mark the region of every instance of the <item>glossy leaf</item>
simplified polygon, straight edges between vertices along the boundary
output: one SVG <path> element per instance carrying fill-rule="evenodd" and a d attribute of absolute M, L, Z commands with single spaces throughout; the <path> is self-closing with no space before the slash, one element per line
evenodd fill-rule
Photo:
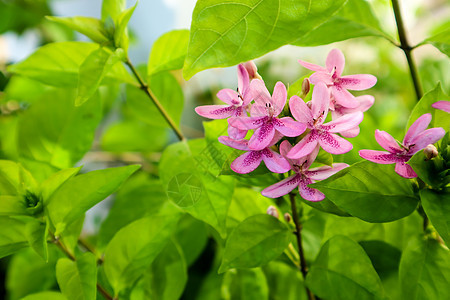
<path fill-rule="evenodd" d="M 421 202 L 426 214 L 435 228 L 438 232 L 447 245 L 450 245 L 450 201 L 447 199 L 450 199 L 450 193 L 449 189 L 440 191 L 426 189 L 422 189 L 420 193 Z"/>
<path fill-rule="evenodd" d="M 59 286 L 63 294 L 70 300 L 84 300 L 95 299 L 97 290 L 96 286 L 97 278 L 97 261 L 95 257 L 92 253 L 87 252 L 78 257 L 76 261 L 73 261 L 67 258 L 62 258 L 57 262 L 56 269 L 56 274 Z"/>
<path fill-rule="evenodd" d="M 205 156 L 208 147 L 203 139 L 186 142 L 180 142 L 167 147 L 161 158 L 160 165 L 160 176 L 169 197 L 175 204 L 196 218 L 210 225 L 219 233 L 223 239 L 226 235 L 226 217 L 231 200 L 234 188 L 234 179 L 227 176 L 221 176 L 217 177 L 210 173 L 209 166 L 212 163 Z"/>
<path fill-rule="evenodd" d="M 56 230 L 55 234 L 57 235 L 63 232 L 67 226 L 80 217 L 90 208 L 104 199 L 118 189 L 121 184 L 133 173 L 140 167 L 136 165 L 99 170 L 76 176 L 66 181 L 51 197 L 48 201 L 46 209 L 52 223 Z"/>
<path fill-rule="evenodd" d="M 122 228 L 113 238 L 106 248 L 104 262 L 104 266 L 107 277 L 114 290 L 116 296 L 125 288 L 133 285 L 135 281 L 139 278 L 150 265 L 168 242 L 171 235 L 180 216 L 178 210 L 172 206 L 168 206 L 165 210 L 155 215 L 142 218 Z"/>
<path fill-rule="evenodd" d="M 148 63 L 148 76 L 163 71 L 182 69 L 187 50 L 189 39 L 189 30 L 174 30 L 160 36 L 154 43 L 151 50 Z"/>
<path fill-rule="evenodd" d="M 53 291 L 46 291 L 38 293 L 29 295 L 21 299 L 24 300 L 68 300 L 62 293 Z"/>
<path fill-rule="evenodd" d="M 90 17 L 79 16 L 73 17 L 62 17 L 46 16 L 49 20 L 66 26 L 85 35 L 95 42 L 99 43 L 103 43 L 109 41 L 108 34 L 105 29 L 104 23 L 100 20 Z"/>
<path fill-rule="evenodd" d="M 258 57 L 283 45 L 292 43 L 309 31 L 327 20 L 343 6 L 344 0 L 325 2 L 321 1 L 293 0 L 280 1 L 272 0 L 241 0 L 237 1 L 223 0 L 204 0 L 197 3 L 193 13 L 188 51 L 183 71 L 184 77 L 188 79 L 198 72 L 207 68 L 231 66 Z"/>
<path fill-rule="evenodd" d="M 38 49 L 25 60 L 9 67 L 9 71 L 41 82 L 52 86 L 68 88 L 76 88 L 78 84 L 78 79 L 80 67 L 90 53 L 97 49 L 98 45 L 93 43 L 79 42 L 59 42 L 45 45 Z M 135 81 L 121 63 L 116 63 L 106 75 L 105 82 L 117 81 L 121 82 L 125 82 L 133 84 Z"/>
<path fill-rule="evenodd" d="M 248 218 L 238 225 L 230 235 L 227 240 L 219 272 L 223 272 L 232 268 L 252 268 L 264 265 L 277 257 L 283 252 L 290 242 L 292 234 L 287 226 L 272 216 L 260 214 Z"/>
<path fill-rule="evenodd" d="M 121 12 L 125 10 L 126 6 L 126 0 L 103 0 L 102 3 L 102 7 L 101 11 L 102 19 L 103 20 L 105 21 L 108 17 L 112 18 L 114 20 L 119 16 Z"/>
<path fill-rule="evenodd" d="M 368 240 L 359 242 L 370 259 L 374 268 L 382 280 L 392 274 L 397 274 L 399 266 L 401 254 L 401 251 L 397 248 L 385 242 L 376 240 Z"/>
<path fill-rule="evenodd" d="M 309 186 L 317 188 L 323 192 L 326 196 L 340 208 L 352 215 L 368 222 L 387 222 L 396 220 L 404 217 L 412 213 L 415 209 L 418 203 L 418 198 L 415 196 L 412 184 L 406 179 L 395 173 L 393 165 L 383 165 L 377 164 L 367 161 L 362 161 L 347 168 L 327 179 Z"/>
<path fill-rule="evenodd" d="M 308 274 L 306 278 L 306 285 L 314 294 L 323 299 L 384 299 L 384 292 L 381 281 L 373 267 L 370 260 L 360 245 L 348 238 L 343 236 L 337 235 L 326 242 L 322 247 L 315 261 L 311 266 Z"/>
<path fill-rule="evenodd" d="M 269 293 L 267 282 L 264 272 L 259 268 L 253 268 L 255 269 L 241 270 L 230 270 L 225 273 L 223 280 L 221 289 L 222 299 L 230 300 L 235 299 L 268 299 Z"/>
<path fill-rule="evenodd" d="M 64 169 L 56 173 L 55 173 L 44 181 L 41 185 L 41 196 L 45 204 L 47 201 L 56 190 L 65 182 L 74 176 L 78 174 L 82 167 L 78 167 L 76 168 L 72 168 Z"/>
<path fill-rule="evenodd" d="M 450 252 L 439 244 L 436 240 L 430 239 L 418 238 L 414 237 L 409 244 L 407 248 L 403 253 L 401 258 L 399 274 L 401 291 L 403 299 L 410 299 L 414 300 L 423 299 L 446 299 L 450 298 L 450 290 L 447 288 L 450 281 Z"/>
<path fill-rule="evenodd" d="M 425 40 L 424 43 L 428 43 L 431 44 L 440 50 L 440 51 L 448 56 L 450 56 L 450 27 L 448 27 L 441 32 Z"/>

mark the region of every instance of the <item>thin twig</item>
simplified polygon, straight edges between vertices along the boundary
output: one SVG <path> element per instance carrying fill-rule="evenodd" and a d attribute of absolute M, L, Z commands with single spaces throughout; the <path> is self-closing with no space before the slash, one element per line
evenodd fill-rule
<path fill-rule="evenodd" d="M 296 231 L 294 233 L 296 236 L 300 261 L 300 268 L 299 268 L 303 276 L 303 279 L 306 279 L 306 276 L 308 271 L 305 258 L 304 251 L 302 245 L 302 236 L 301 234 L 302 226 L 300 222 L 296 205 L 295 198 L 295 194 L 291 193 L 289 193 L 290 203 L 291 203 L 292 215 L 295 226 Z M 305 284 L 305 288 L 307 292 L 308 298 L 310 300 L 314 300 L 315 298 L 314 294 L 308 289 Z"/>
<path fill-rule="evenodd" d="M 395 17 L 396 22 L 400 41 L 400 47 L 403 51 L 407 59 L 408 64 L 415 91 L 418 102 L 422 97 L 423 93 L 421 88 L 419 75 L 414 61 L 412 57 L 411 52 L 414 48 L 409 45 L 407 39 L 402 17 L 399 6 L 398 0 L 391 0 Z"/>
<path fill-rule="evenodd" d="M 126 64 L 130 69 L 135 77 L 138 81 L 140 86 L 140 89 L 143 90 L 150 99 L 155 105 L 161 114 L 175 133 L 179 139 L 180 140 L 186 140 L 186 139 L 178 127 L 172 119 L 165 109 L 156 97 L 148 85 L 142 78 L 129 59 L 127 58 Z"/>

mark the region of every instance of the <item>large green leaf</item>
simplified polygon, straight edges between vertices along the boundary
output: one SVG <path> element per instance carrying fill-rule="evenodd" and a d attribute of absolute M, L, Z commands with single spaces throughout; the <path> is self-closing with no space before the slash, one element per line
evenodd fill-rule
<path fill-rule="evenodd" d="M 140 167 L 137 165 L 131 165 L 129 166 L 99 170 L 76 176 L 68 180 L 51 196 L 46 205 L 46 209 L 52 223 L 56 230 L 55 234 L 57 235 L 63 232 L 67 226 L 79 218 L 90 208 L 104 199 L 118 189 L 121 184 L 133 173 Z"/>
<path fill-rule="evenodd" d="M 97 49 L 98 45 L 93 43 L 79 42 L 59 42 L 57 43 L 51 43 L 43 46 L 23 61 L 9 67 L 10 72 L 19 74 L 23 76 L 31 78 L 46 84 L 59 87 L 69 88 L 76 88 L 78 84 L 78 79 L 80 67 L 90 53 Z M 133 84 L 136 82 L 121 63 L 116 63 L 106 75 L 106 82 L 114 81 L 125 82 Z"/>
<path fill-rule="evenodd" d="M 74 107 L 74 101 L 75 95 L 70 91 L 59 89 L 46 94 L 37 102 L 31 105 L 29 109 L 20 116 L 18 127 L 18 136 L 19 154 L 23 157 L 38 161 L 47 163 L 58 168 L 68 168 L 73 166 L 91 147 L 97 126 L 101 118 L 101 102 L 99 97 L 94 97 L 85 105 L 78 107 Z"/>
<path fill-rule="evenodd" d="M 311 186 L 320 190 L 333 202 L 339 207 L 350 214 L 363 220 L 370 222 L 387 222 L 396 220 L 404 217 L 412 213 L 415 209 L 418 203 L 418 197 L 415 196 L 412 184 L 406 179 L 395 173 L 393 165 L 383 165 L 377 164 L 367 161 L 362 161 L 347 168 L 327 179 L 312 185 Z"/>
<path fill-rule="evenodd" d="M 57 23 L 62 24 L 68 27 L 85 35 L 95 42 L 100 43 L 109 42 L 108 34 L 105 29 L 104 23 L 100 20 L 90 17 L 79 16 L 71 17 L 61 17 L 47 16 L 47 19 Z"/>
<path fill-rule="evenodd" d="M 28 240 L 25 235 L 26 229 L 26 222 L 22 220 L 8 217 L 6 216 L 0 216 L 0 228 L 3 228 L 0 232 L 0 258 L 2 258 L 16 252 L 20 249 L 28 246 Z"/>
<path fill-rule="evenodd" d="M 106 248 L 104 262 L 104 266 L 107 277 L 114 290 L 116 296 L 125 288 L 133 285 L 135 281 L 139 278 L 150 265 L 168 242 L 170 237 L 174 230 L 177 222 L 180 216 L 179 212 L 172 204 L 155 215 L 148 216 L 140 219 L 122 228 L 113 238 Z"/>
<path fill-rule="evenodd" d="M 181 248 L 183 252 L 186 263 L 189 266 L 194 263 L 199 256 L 200 256 L 207 245 L 209 236 L 208 228 L 205 223 L 196 219 L 189 214 L 185 214 L 180 220 L 177 226 L 177 230 L 175 236 L 177 242 Z"/>
<path fill-rule="evenodd" d="M 450 57 L 450 27 L 448 27 L 441 32 L 431 37 L 426 39 L 423 43 L 427 43 L 431 44 L 437 48 L 443 53 Z"/>
<path fill-rule="evenodd" d="M 223 239 L 226 235 L 226 217 L 231 200 L 234 188 L 234 182 L 233 178 L 226 176 L 216 176 L 210 172 L 210 162 L 205 154 L 208 150 L 208 146 L 203 139 L 186 142 L 179 142 L 168 147 L 163 153 L 160 163 L 160 176 L 169 197 L 172 201 L 184 210 L 196 218 L 210 225 L 219 232 Z"/>
<path fill-rule="evenodd" d="M 450 245 L 450 193 L 449 189 L 440 191 L 425 189 L 420 191 L 421 202 L 426 214 L 435 228 L 438 232 L 447 245 Z"/>
<path fill-rule="evenodd" d="M 148 76 L 163 71 L 182 69 L 187 50 L 189 39 L 189 30 L 174 30 L 160 36 L 153 44 L 148 63 Z"/>
<path fill-rule="evenodd" d="M 443 127 L 447 132 L 450 128 L 450 121 L 449 114 L 441 110 L 436 109 L 431 106 L 434 103 L 441 100 L 450 100 L 450 97 L 444 93 L 439 82 L 434 89 L 430 91 L 425 94 L 416 105 L 410 115 L 407 125 L 406 130 L 422 115 L 426 113 L 431 113 L 432 119 L 429 127 Z"/>
<path fill-rule="evenodd" d="M 231 66 L 260 56 L 283 45 L 292 43 L 309 31 L 326 21 L 344 4 L 346 0 L 326 1 L 292 0 L 202 0 L 197 2 L 192 19 L 189 45 L 184 67 L 184 77 L 188 79 L 198 72 L 207 68 Z"/>
<path fill-rule="evenodd" d="M 266 278 L 264 272 L 259 268 L 253 268 L 255 269 L 241 270 L 235 270 L 235 269 L 227 271 L 224 276 L 221 288 L 222 299 L 227 300 L 240 299 L 244 300 L 261 299 L 269 299 L 269 292 Z"/>
<path fill-rule="evenodd" d="M 54 291 L 45 291 L 43 292 L 37 293 L 29 295 L 21 299 L 24 300 L 68 300 L 62 293 Z"/>
<path fill-rule="evenodd" d="M 316 46 L 344 40 L 357 37 L 366 36 L 384 36 L 386 35 L 382 30 L 377 19 L 372 10 L 369 3 L 365 0 L 348 0 L 342 8 L 333 16 L 328 20 L 319 26 L 308 32 L 305 35 L 293 42 L 294 45 L 305 46 Z"/>
<path fill-rule="evenodd" d="M 92 253 L 87 252 L 77 258 L 75 262 L 67 258 L 62 258 L 57 262 L 56 269 L 56 274 L 59 286 L 63 294 L 70 300 L 86 300 L 95 299 L 97 290 L 96 286 L 97 278 L 97 267 L 96 265 L 97 261 L 95 257 Z"/>
<path fill-rule="evenodd" d="M 82 167 L 78 167 L 76 168 L 72 168 L 64 169 L 60 171 L 53 174 L 42 183 L 40 189 L 41 187 L 41 197 L 43 198 L 44 204 L 48 200 L 55 191 L 65 182 L 74 176 L 78 174 Z"/>
<path fill-rule="evenodd" d="M 323 299 L 384 299 L 384 292 L 381 281 L 373 267 L 369 258 L 360 245 L 346 237 L 338 235 L 328 240 L 322 247 L 306 278 L 306 284 L 313 293 Z"/>
<path fill-rule="evenodd" d="M 264 265 L 279 256 L 286 248 L 290 242 L 292 234 L 287 226 L 272 216 L 265 214 L 259 214 L 248 218 L 238 225 L 232 232 L 228 238 L 226 244 L 221 265 L 219 269 L 220 273 L 232 268 L 252 268 Z"/>
<path fill-rule="evenodd" d="M 0 195 L 7 195 L 12 196 L 21 195 L 25 195 L 27 191 L 35 192 L 37 189 L 37 184 L 35 180 L 31 174 L 24 168 L 19 164 L 15 162 L 6 160 L 0 160 Z"/>
<path fill-rule="evenodd" d="M 419 300 L 446 299 L 450 299 L 450 291 L 449 287 L 450 279 L 450 251 L 441 246 L 435 239 L 413 238 L 404 252 L 401 257 L 399 274 L 401 291 L 403 299 Z"/>

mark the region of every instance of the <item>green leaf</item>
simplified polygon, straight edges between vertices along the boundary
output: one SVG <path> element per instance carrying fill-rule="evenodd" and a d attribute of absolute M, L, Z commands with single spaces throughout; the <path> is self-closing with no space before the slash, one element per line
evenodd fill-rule
<path fill-rule="evenodd" d="M 8 195 L 13 196 L 17 195 L 21 196 L 26 194 L 26 191 L 30 191 L 32 192 L 37 190 L 37 184 L 35 180 L 31 174 L 24 168 L 19 164 L 15 162 L 6 160 L 0 160 L 0 195 Z"/>
<path fill-rule="evenodd" d="M 0 232 L 0 258 L 7 256 L 14 253 L 20 249 L 28 246 L 28 241 L 25 235 L 26 226 L 26 222 L 22 220 L 8 217 L 6 216 L 0 216 L 0 228 L 3 228 Z"/>
<path fill-rule="evenodd" d="M 382 279 L 388 277 L 393 274 L 397 274 L 399 266 L 401 254 L 401 251 L 397 248 L 385 242 L 376 240 L 371 240 L 367 241 L 362 241 L 359 243 L 363 248 L 366 253 L 370 259 L 374 268 L 381 278 Z"/>
<path fill-rule="evenodd" d="M 174 30 L 161 35 L 154 43 L 148 61 L 148 75 L 152 75 L 162 71 L 166 71 L 180 69 L 183 67 L 185 56 L 186 56 L 189 39 L 189 30 Z"/>
<path fill-rule="evenodd" d="M 125 10 L 126 6 L 126 0 L 103 0 L 102 3 L 102 7 L 101 12 L 102 20 L 104 21 L 109 17 L 113 19 L 114 20 L 119 16 L 121 12 Z"/>
<path fill-rule="evenodd" d="M 431 37 L 426 39 L 423 43 L 427 43 L 431 44 L 437 48 L 443 53 L 450 57 L 450 27 L 448 27 L 441 32 Z"/>
<path fill-rule="evenodd" d="M 67 88 L 76 88 L 78 84 L 78 80 L 80 67 L 90 53 L 98 49 L 98 45 L 93 43 L 79 42 L 59 42 L 45 45 L 36 50 L 33 54 L 23 61 L 9 67 L 8 71 L 33 79 L 52 86 Z M 104 82 L 124 82 L 134 84 L 135 80 L 131 76 L 126 70 L 124 66 L 119 62 L 113 66 L 111 70 L 106 75 Z"/>
<path fill-rule="evenodd" d="M 441 157 L 437 157 L 432 159 L 427 159 L 425 155 L 423 150 L 418 152 L 407 162 L 414 170 L 417 174 L 419 178 L 429 185 L 433 187 L 439 188 L 446 185 L 445 176 L 446 178 L 444 163 Z"/>
<path fill-rule="evenodd" d="M 80 256 L 78 256 L 76 261 L 73 261 L 67 258 L 62 258 L 58 260 L 56 267 L 56 275 L 60 289 L 65 296 L 70 300 L 84 300 L 96 299 L 96 294 L 97 290 L 96 286 L 97 278 L 97 261 L 95 257 L 92 253 L 87 252 Z"/>
<path fill-rule="evenodd" d="M 74 176 L 78 174 L 82 167 L 78 167 L 76 168 L 72 168 L 64 169 L 53 174 L 48 178 L 41 184 L 41 196 L 45 204 L 54 192 L 65 182 Z"/>
<path fill-rule="evenodd" d="M 384 299 L 384 292 L 381 281 L 373 267 L 370 260 L 360 245 L 348 238 L 344 236 L 337 235 L 326 242 L 322 247 L 315 261 L 312 265 L 306 278 L 306 284 L 311 291 L 320 298 L 327 299 Z"/>
<path fill-rule="evenodd" d="M 450 299 L 450 290 L 448 287 L 450 280 L 450 254 L 449 250 L 444 248 L 435 239 L 413 238 L 403 253 L 401 258 L 399 274 L 401 291 L 403 299 L 422 299 L 426 300 L 439 299 Z"/>
<path fill-rule="evenodd" d="M 450 119 L 448 116 L 449 114 L 443 111 L 431 107 L 432 104 L 438 101 L 443 100 L 450 100 L 450 97 L 444 93 L 439 82 L 434 89 L 424 94 L 424 95 L 416 105 L 410 115 L 406 129 L 406 132 L 412 124 L 422 115 L 426 113 L 431 113 L 432 119 L 429 127 L 443 127 L 447 132 L 450 128 Z"/>
<path fill-rule="evenodd" d="M 21 299 L 24 300 L 68 300 L 62 293 L 53 291 L 46 291 L 38 293 L 29 295 Z"/>
<path fill-rule="evenodd" d="M 346 0 L 328 1 L 290 0 L 283 1 L 271 0 L 205 0 L 197 2 L 193 13 L 188 50 L 183 71 L 184 78 L 188 79 L 198 72 L 207 68 L 231 66 L 258 57 L 283 45 L 292 43 L 302 36 L 328 19 L 341 8 Z"/>
<path fill-rule="evenodd" d="M 291 266 L 279 261 L 273 261 L 263 268 L 269 287 L 269 299 L 288 300 L 306 300 L 308 299 L 304 285 L 303 279 L 301 274 L 297 268 Z"/>
<path fill-rule="evenodd" d="M 260 214 L 248 218 L 238 225 L 233 231 L 228 238 L 226 244 L 221 265 L 219 269 L 219 274 L 231 268 L 252 268 L 264 265 L 279 256 L 286 248 L 290 242 L 292 234 L 288 229 L 286 225 L 282 223 L 277 219 L 269 215 L 264 214 Z"/>
<path fill-rule="evenodd" d="M 170 241 L 163 250 L 156 258 L 149 269 L 144 274 L 142 278 L 132 292 L 130 299 L 133 300 L 148 299 L 163 300 L 180 299 L 188 279 L 186 263 L 184 259 L 182 251 L 178 245 L 174 241 Z"/>
<path fill-rule="evenodd" d="M 180 215 L 178 210 L 173 206 L 167 206 L 165 210 L 158 213 L 158 214 L 142 218 L 122 228 L 114 237 L 108 245 L 105 252 L 104 266 L 107 277 L 114 290 L 116 296 L 125 288 L 132 286 L 137 279 L 141 276 L 163 249 L 174 230 Z"/>
<path fill-rule="evenodd" d="M 128 33 L 127 26 L 129 21 L 138 3 L 136 1 L 135 5 L 127 9 L 122 12 L 114 19 L 116 27 L 115 31 L 114 32 L 114 38 L 115 46 L 118 48 L 122 48 L 127 54 L 129 43 Z"/>
<path fill-rule="evenodd" d="M 76 176 L 68 180 L 52 195 L 48 201 L 46 209 L 52 223 L 56 230 L 55 235 L 58 235 L 64 231 L 66 227 L 80 217 L 90 208 L 104 199 L 118 189 L 123 182 L 141 166 L 136 165 L 99 170 Z"/>
<path fill-rule="evenodd" d="M 169 197 L 175 204 L 196 218 L 210 225 L 220 234 L 223 239 L 226 235 L 226 217 L 231 200 L 234 188 L 234 179 L 228 176 L 221 176 L 217 177 L 210 173 L 209 166 L 210 162 L 205 160 L 205 154 L 208 150 L 204 139 L 186 141 L 170 145 L 164 152 L 160 161 L 160 176 Z"/>
<path fill-rule="evenodd" d="M 327 179 L 309 186 L 320 189 L 326 196 L 329 199 L 340 208 L 352 215 L 368 222 L 387 222 L 396 220 L 407 216 L 414 211 L 418 203 L 418 199 L 415 194 L 412 185 L 409 180 L 402 177 L 395 173 L 393 165 L 383 165 L 377 164 L 367 161 L 361 161 L 343 170 Z"/>
<path fill-rule="evenodd" d="M 207 246 L 209 235 L 208 229 L 206 224 L 196 219 L 189 214 L 185 214 L 180 220 L 177 226 L 177 230 L 175 236 L 177 242 L 183 251 L 184 257 L 188 266 L 192 265 L 202 253 L 206 246 Z"/>
<path fill-rule="evenodd" d="M 98 88 L 101 82 L 105 76 L 113 66 L 115 64 L 120 60 L 116 53 L 118 50 L 114 53 L 104 48 L 100 47 L 89 54 L 83 62 L 80 67 L 78 79 L 77 96 L 75 100 L 75 105 L 80 106 L 90 98 Z"/>
<path fill-rule="evenodd" d="M 49 230 L 47 222 L 42 222 L 34 218 L 30 218 L 26 224 L 25 231 L 25 235 L 31 247 L 44 261 L 48 262 L 48 243 L 47 239 Z"/>
<path fill-rule="evenodd" d="M 366 36 L 386 36 L 386 35 L 381 28 L 379 23 L 371 8 L 370 4 L 365 0 L 348 0 L 337 13 L 325 22 L 307 33 L 303 36 L 296 40 L 293 44 L 301 46 L 314 46 L 327 44 L 352 38 Z"/>
<path fill-rule="evenodd" d="M 334 214 L 340 216 L 346 217 L 351 216 L 350 214 L 340 208 L 335 204 L 328 198 L 327 197 L 321 201 L 315 202 L 309 201 L 302 199 L 302 202 L 316 209 L 327 213 Z"/>
<path fill-rule="evenodd" d="M 447 199 L 450 199 L 450 191 L 448 190 L 437 191 L 435 190 L 424 189 L 420 191 L 421 202 L 426 214 L 435 228 L 438 232 L 447 245 L 450 245 L 450 201 Z"/>
<path fill-rule="evenodd" d="M 23 215 L 27 214 L 26 205 L 23 196 L 22 196 L 0 195 L 0 216 L 8 216 Z"/>
<path fill-rule="evenodd" d="M 78 107 L 74 107 L 74 102 L 75 95 L 69 90 L 58 89 L 43 95 L 39 101 L 31 105 L 29 109 L 22 114 L 18 122 L 18 148 L 20 156 L 33 160 L 46 163 L 59 169 L 72 167 L 91 147 L 97 126 L 100 121 L 102 113 L 101 102 L 99 97 L 94 97 L 85 105 Z"/>
<path fill-rule="evenodd" d="M 221 298 L 225 300 L 240 299 L 244 300 L 259 299 L 269 299 L 269 292 L 264 272 L 259 268 L 244 270 L 230 270 L 226 272 L 222 282 L 221 291 Z"/>
<path fill-rule="evenodd" d="M 89 17 L 80 16 L 70 17 L 61 17 L 47 16 L 46 18 L 49 20 L 66 26 L 85 35 L 95 42 L 100 43 L 109 42 L 108 34 L 105 29 L 105 25 L 102 21 L 95 18 Z"/>

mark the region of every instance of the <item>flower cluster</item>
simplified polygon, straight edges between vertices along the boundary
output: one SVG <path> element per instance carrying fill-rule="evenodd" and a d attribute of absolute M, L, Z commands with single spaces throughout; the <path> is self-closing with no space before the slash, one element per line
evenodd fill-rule
<path fill-rule="evenodd" d="M 298 187 L 300 195 L 305 199 L 311 201 L 321 201 L 326 197 L 318 190 L 308 187 L 310 183 L 324 179 L 347 167 L 347 164 L 341 163 L 309 169 L 316 159 L 320 148 L 332 154 L 342 154 L 352 150 L 352 144 L 342 137 L 356 137 L 359 133 L 359 125 L 363 119 L 363 113 L 373 105 L 375 99 L 369 95 L 356 97 L 347 90 L 365 90 L 375 85 L 376 77 L 366 74 L 342 76 L 345 60 L 341 50 L 333 49 L 327 56 L 325 68 L 299 60 L 301 65 L 315 72 L 308 78 L 314 86 L 311 101 L 307 102 L 297 96 L 292 96 L 287 104 L 287 91 L 283 82 L 277 82 L 271 96 L 253 62 L 238 65 L 238 90 L 224 89 L 216 95 L 226 105 L 210 105 L 197 107 L 196 112 L 201 116 L 212 119 L 228 119 L 228 136 L 219 137 L 220 142 L 230 147 L 247 151 L 232 162 L 231 169 L 237 173 L 243 174 L 252 172 L 263 162 L 270 171 L 276 173 L 291 172 L 289 177 L 263 190 L 262 195 L 269 197 L 279 197 L 288 193 Z M 286 137 L 297 140 L 293 147 Z M 331 121 L 324 123 L 329 113 L 331 113 Z M 250 136 L 249 140 L 244 138 Z"/>

